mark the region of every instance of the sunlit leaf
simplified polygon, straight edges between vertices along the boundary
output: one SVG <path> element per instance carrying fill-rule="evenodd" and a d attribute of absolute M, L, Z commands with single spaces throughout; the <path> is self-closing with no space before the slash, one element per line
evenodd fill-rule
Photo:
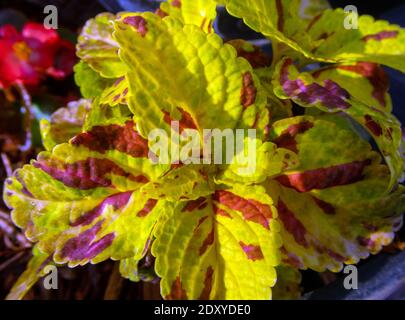
<path fill-rule="evenodd" d="M 108 78 L 117 78 L 123 76 L 126 71 L 125 65 L 121 61 L 119 58 L 118 53 L 119 46 L 113 38 L 112 35 L 114 29 L 113 26 L 113 22 L 116 18 L 115 15 L 108 13 L 101 13 L 94 18 L 87 21 L 82 30 L 81 34 L 79 35 L 77 47 L 77 54 L 79 58 L 90 66 L 94 70 L 98 72 L 102 76 Z"/>
<path fill-rule="evenodd" d="M 259 188 L 249 188 L 241 187 L 237 189 L 225 190 L 219 189 L 212 196 L 199 198 L 193 201 L 177 203 L 174 212 L 169 212 L 159 223 L 154 234 L 156 238 L 152 247 L 152 252 L 156 259 L 156 272 L 161 278 L 161 294 L 166 299 L 271 299 L 271 287 L 275 284 L 276 276 L 274 266 L 278 264 L 278 248 L 281 243 L 277 234 L 279 226 L 274 219 L 277 213 L 272 204 L 272 200 Z"/>
<path fill-rule="evenodd" d="M 380 109 L 385 112 L 391 112 L 392 108 L 392 103 L 391 98 L 388 92 L 389 86 L 389 79 L 383 68 L 377 64 L 365 62 L 357 62 L 357 63 L 333 65 L 314 71 L 312 74 L 315 79 L 320 82 L 327 80 L 332 80 L 338 84 L 341 87 L 348 91 L 351 95 L 364 104 L 369 106 L 373 106 Z"/>
<path fill-rule="evenodd" d="M 300 73 L 289 57 L 280 61 L 276 69 L 273 82 L 274 87 L 274 91 L 279 98 L 284 99 L 290 99 L 304 107 L 315 107 L 325 112 L 334 113 L 341 112 L 347 114 L 364 127 L 374 139 L 379 147 L 391 171 L 391 179 L 390 188 L 395 184 L 402 175 L 403 169 L 403 161 L 399 149 L 402 139 L 401 127 L 399 122 L 388 110 L 384 111 L 378 108 L 364 104 L 366 101 L 363 94 L 359 95 L 357 91 L 353 95 L 347 90 L 342 87 L 331 78 L 325 79 L 318 79 L 308 73 Z"/>
<path fill-rule="evenodd" d="M 60 108 L 51 115 L 50 121 L 44 119 L 40 121 L 41 129 L 41 133 L 43 144 L 48 151 L 58 144 L 69 141 L 69 139 L 80 133 L 82 130 L 86 115 L 90 108 L 91 104 L 90 100 L 82 99 L 80 100 L 71 102 L 64 108 Z"/>
<path fill-rule="evenodd" d="M 100 96 L 100 103 L 105 104 L 112 106 L 119 104 L 127 104 L 127 100 L 129 95 L 130 95 L 128 82 L 125 76 L 116 79 L 110 86 L 106 87 Z"/>
<path fill-rule="evenodd" d="M 194 200 L 204 196 L 207 196 L 213 193 L 214 189 L 213 180 L 210 176 L 214 173 L 208 171 L 210 169 L 201 165 L 186 165 L 175 168 L 159 179 L 159 181 L 152 184 L 148 184 L 141 188 L 141 191 L 151 197 L 158 199 L 165 199 L 171 201 L 179 201 Z"/>
<path fill-rule="evenodd" d="M 162 19 L 156 15 L 145 13 L 141 15 L 127 16 L 115 24 L 115 37 L 121 48 L 120 55 L 129 68 L 127 75 L 129 82 L 131 95 L 128 102 L 142 136 L 147 136 L 150 131 L 156 128 L 169 129 L 170 120 L 179 120 L 181 126 L 202 130 L 216 128 L 225 129 L 253 127 L 264 115 L 264 96 L 258 80 L 246 60 L 236 58 L 236 50 L 229 45 L 223 44 L 221 39 L 215 34 L 208 35 L 194 25 L 183 26 L 178 20 L 168 17 Z"/>
<path fill-rule="evenodd" d="M 106 88 L 113 84 L 114 80 L 101 77 L 97 72 L 90 68 L 87 64 L 81 61 L 75 65 L 74 70 L 74 76 L 76 84 L 79 86 L 82 96 L 87 99 L 93 98 L 99 96 L 103 91 Z"/>
<path fill-rule="evenodd" d="M 163 17 L 169 15 L 174 18 L 181 20 L 185 24 L 191 24 L 195 25 L 199 27 L 204 31 L 208 33 L 213 33 L 213 22 L 216 17 L 216 4 L 215 0 L 168 0 L 167 2 L 163 2 L 160 7 L 158 14 Z"/>
<path fill-rule="evenodd" d="M 306 116 L 296 117 L 279 121 L 274 124 L 272 134 L 272 141 L 280 147 L 289 149 L 297 153 L 300 165 L 296 168 L 279 176 L 268 183 L 268 192 L 277 204 L 278 216 L 281 226 L 283 262 L 298 268 L 309 268 L 319 271 L 329 270 L 339 271 L 345 263 L 356 263 L 370 254 L 379 252 L 383 246 L 389 244 L 394 236 L 394 231 L 401 227 L 402 215 L 405 205 L 404 187 L 400 187 L 387 194 L 387 187 L 390 181 L 390 175 L 387 166 L 381 163 L 381 158 L 351 127 L 347 120 L 339 116 L 324 115 L 315 117 Z"/>
<path fill-rule="evenodd" d="M 243 19 L 248 26 L 270 38 L 285 44 L 310 59 L 326 62 L 367 61 L 386 65 L 405 72 L 405 31 L 396 25 L 391 25 L 385 21 L 376 21 L 370 16 L 359 16 L 357 28 L 345 28 L 345 21 L 351 21 L 350 17 L 343 9 L 325 10 L 308 21 L 300 18 L 300 0 L 225 0 L 227 9 L 233 15 Z"/>
<path fill-rule="evenodd" d="M 143 257 L 145 247 L 157 219 L 161 212 L 169 207 L 162 202 L 138 192 L 140 187 L 155 180 L 167 170 L 168 166 L 152 164 L 148 157 L 148 143 L 138 133 L 131 118 L 125 117 L 110 119 L 110 123 L 97 123 L 97 119 L 103 121 L 108 115 L 100 115 L 93 111 L 87 122 L 88 129 L 72 138 L 69 143 L 59 144 L 50 152 L 41 152 L 36 160 L 20 169 L 5 183 L 5 201 L 12 210 L 12 218 L 16 225 L 24 229 L 28 239 L 38 243 L 38 248 L 45 253 L 53 256 L 53 260 L 58 263 L 67 263 L 72 266 L 89 262 L 95 263 L 109 258 L 118 259 L 134 257 L 138 259 Z M 106 110 L 115 110 L 109 106 Z"/>
<path fill-rule="evenodd" d="M 278 145 L 268 142 L 262 143 L 259 139 L 253 140 L 254 139 L 245 138 L 243 150 L 237 150 L 232 162 L 228 165 L 224 166 L 224 171 L 217 175 L 217 181 L 221 181 L 227 183 L 260 183 L 269 177 L 275 176 L 283 172 L 293 168 L 299 163 L 295 153 L 290 150 L 276 147 Z M 249 149 L 249 145 L 256 145 L 254 157 L 253 152 Z"/>

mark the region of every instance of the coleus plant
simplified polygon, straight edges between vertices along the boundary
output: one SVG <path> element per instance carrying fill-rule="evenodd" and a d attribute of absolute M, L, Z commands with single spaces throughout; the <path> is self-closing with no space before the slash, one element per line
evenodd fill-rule
<path fill-rule="evenodd" d="M 75 77 L 85 99 L 58 112 L 51 121 L 42 123 L 45 150 L 32 163 L 15 172 L 5 183 L 4 199 L 12 211 L 13 220 L 35 244 L 32 260 L 9 294 L 9 298 L 21 298 L 44 272 L 44 267 L 51 263 L 73 267 L 108 259 L 119 260 L 122 277 L 135 281 L 160 278 L 161 294 L 164 299 L 267 299 L 274 298 L 297 298 L 299 294 L 300 269 L 340 271 L 345 264 L 354 264 L 390 243 L 401 224 L 405 203 L 403 186 L 399 184 L 403 171 L 401 123 L 392 115 L 387 78 L 380 63 L 405 72 L 405 30 L 365 15 L 359 18 L 357 30 L 344 29 L 344 10 L 324 10 L 325 1 L 312 1 L 306 11 L 299 0 L 174 0 L 163 3 L 156 13 L 101 14 L 86 23 L 78 40 L 77 54 L 81 61 L 75 66 Z M 187 165 L 154 164 L 147 158 L 151 143 L 147 134 L 156 127 L 169 131 L 172 119 L 180 122 L 180 129 L 257 129 L 256 147 L 257 167 L 253 173 L 241 174 L 236 163 L 220 165 L 191 164 Z M 212 28 L 218 3 L 272 42 L 273 56 L 269 57 L 258 48 L 243 40 L 223 41 Z M 143 267 L 149 258 L 154 257 L 154 271 Z M 292 112 L 293 104 L 303 109 L 300 116 Z"/>

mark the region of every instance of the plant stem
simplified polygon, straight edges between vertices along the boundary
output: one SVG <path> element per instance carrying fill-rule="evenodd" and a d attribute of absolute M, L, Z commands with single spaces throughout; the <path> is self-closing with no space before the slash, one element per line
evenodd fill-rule
<path fill-rule="evenodd" d="M 146 300 L 162 300 L 162 298 L 160 292 L 160 287 L 159 283 L 145 282 L 142 283 L 142 287 L 143 299 Z"/>
<path fill-rule="evenodd" d="M 119 262 L 115 263 L 109 279 L 107 287 L 104 295 L 104 299 L 107 300 L 117 300 L 119 297 L 122 289 L 123 283 L 123 279 L 119 271 Z"/>
<path fill-rule="evenodd" d="M 12 168 L 10 161 L 6 153 L 1 153 L 1 157 L 3 164 L 4 167 L 7 175 L 9 177 L 11 176 L 13 171 Z"/>

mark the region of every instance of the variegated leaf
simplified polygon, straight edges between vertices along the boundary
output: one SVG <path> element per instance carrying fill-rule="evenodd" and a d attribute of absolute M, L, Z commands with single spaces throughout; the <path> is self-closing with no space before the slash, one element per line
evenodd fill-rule
<path fill-rule="evenodd" d="M 128 81 L 125 76 L 123 76 L 118 78 L 109 86 L 104 89 L 100 96 L 100 104 L 107 104 L 111 106 L 115 106 L 119 104 L 127 104 L 127 100 L 130 94 Z"/>
<path fill-rule="evenodd" d="M 158 182 L 148 184 L 142 187 L 141 191 L 151 197 L 158 199 L 164 199 L 170 201 L 183 201 L 194 200 L 212 194 L 214 190 L 213 177 L 213 167 L 201 165 L 184 165 L 174 168 L 160 178 Z"/>
<path fill-rule="evenodd" d="M 90 99 L 94 98 L 100 95 L 104 90 L 106 88 L 110 86 L 114 83 L 114 79 L 108 79 L 101 76 L 89 66 L 89 65 L 82 61 L 81 61 L 74 66 L 74 76 L 75 82 L 80 89 L 81 95 L 82 93 L 83 98 Z"/>
<path fill-rule="evenodd" d="M 250 184 L 263 182 L 266 178 L 278 175 L 283 172 L 293 168 L 298 164 L 298 160 L 296 154 L 288 149 L 278 148 L 277 145 L 269 142 L 263 142 L 258 139 L 245 138 L 242 150 L 237 150 L 235 155 L 230 164 L 223 166 L 223 170 L 219 171 L 216 176 L 217 183 L 221 182 L 226 184 L 241 183 Z M 249 149 L 255 146 L 254 150 Z"/>
<path fill-rule="evenodd" d="M 156 238 L 152 247 L 152 253 L 156 258 L 155 270 L 161 278 L 161 294 L 166 299 L 271 299 L 271 288 L 276 280 L 276 276 L 274 266 L 279 263 L 278 249 L 281 243 L 277 233 L 279 228 L 278 224 L 274 219 L 278 213 L 272 205 L 272 200 L 258 187 L 240 187 L 232 190 L 219 189 L 211 196 L 187 202 L 177 203 L 174 211 L 167 214 L 159 223 L 154 234 Z"/>
<path fill-rule="evenodd" d="M 213 33 L 213 23 L 216 17 L 216 4 L 215 0 L 168 0 L 167 2 L 163 2 L 160 7 L 160 10 L 156 13 L 162 17 L 169 15 L 174 18 L 178 19 L 185 24 L 191 24 L 195 25 L 199 27 L 204 31 L 208 33 Z"/>
<path fill-rule="evenodd" d="M 91 100 L 82 99 L 68 103 L 67 107 L 59 109 L 52 114 L 50 121 L 43 119 L 40 121 L 42 141 L 44 146 L 49 151 L 58 144 L 66 142 L 77 134 L 81 133 L 87 112 L 90 110 Z"/>
<path fill-rule="evenodd" d="M 53 255 L 54 262 L 67 263 L 72 266 L 89 262 L 98 262 L 109 258 L 120 259 L 133 257 L 140 259 L 158 216 L 170 207 L 163 202 L 149 197 L 139 191 L 140 187 L 154 181 L 169 169 L 167 165 L 154 165 L 148 158 L 148 143 L 136 130 L 131 117 L 109 118 L 110 123 L 104 122 L 110 113 L 118 116 L 117 108 L 107 107 L 107 115 L 93 110 L 87 120 L 87 130 L 77 135 L 67 143 L 58 145 L 50 152 L 40 153 L 37 160 L 17 171 L 5 184 L 5 201 L 12 210 L 12 218 L 16 225 L 24 229 L 28 239 L 38 243 L 38 247 L 42 252 Z"/>
<path fill-rule="evenodd" d="M 299 73 L 298 69 L 293 64 L 291 59 L 285 58 L 279 62 L 274 75 L 273 85 L 275 94 L 281 99 L 290 99 L 304 107 L 315 107 L 325 112 L 333 113 L 342 112 L 347 114 L 364 127 L 377 143 L 391 171 L 391 181 L 388 188 L 392 188 L 401 176 L 404 168 L 403 161 L 399 151 L 402 137 L 401 129 L 399 121 L 388 110 L 384 111 L 379 108 L 367 105 L 362 102 L 364 98 L 358 99 L 332 79 L 320 79 L 314 78 L 310 73 Z"/>
<path fill-rule="evenodd" d="M 260 47 L 254 45 L 247 41 L 240 39 L 237 39 L 226 42 L 231 45 L 235 48 L 237 52 L 237 56 L 244 58 L 250 63 L 253 69 L 259 69 L 266 68 L 271 66 L 271 57 L 267 55 L 264 51 L 262 51 Z"/>
<path fill-rule="evenodd" d="M 274 95 L 272 83 L 273 68 L 271 68 L 271 57 L 269 56 L 258 47 L 242 39 L 237 39 L 226 42 L 233 46 L 237 51 L 238 56 L 246 59 L 250 63 L 261 83 L 265 94 L 267 95 L 267 108 L 269 111 L 270 122 L 273 122 L 279 119 L 292 116 L 292 108 L 291 103 L 287 100 L 280 100 Z M 257 127 L 265 126 L 268 124 L 264 123 L 265 124 L 258 124 Z"/>
<path fill-rule="evenodd" d="M 79 35 L 77 47 L 77 54 L 79 58 L 90 66 L 94 70 L 98 72 L 102 77 L 109 78 L 117 78 L 125 75 L 126 69 L 125 64 L 122 63 L 118 55 L 119 46 L 113 38 L 112 35 L 114 29 L 113 27 L 113 23 L 116 18 L 115 15 L 108 13 L 101 13 L 94 18 L 87 21 Z"/>
<path fill-rule="evenodd" d="M 312 76 L 319 82 L 323 82 L 326 80 L 332 80 L 338 84 L 341 87 L 349 92 L 351 96 L 352 96 L 366 105 L 375 107 L 380 109 L 384 112 L 392 112 L 392 102 L 388 91 L 389 87 L 389 81 L 388 76 L 382 67 L 377 64 L 366 62 L 357 62 L 354 63 L 331 65 L 312 72 Z"/>
<path fill-rule="evenodd" d="M 346 21 L 351 22 L 351 18 L 343 9 L 325 10 L 308 21 L 300 18 L 301 0 L 225 0 L 227 10 L 233 15 L 243 19 L 248 26 L 270 38 L 285 44 L 309 59 L 326 62 L 367 61 L 386 65 L 405 72 L 405 31 L 396 25 L 391 25 L 385 21 L 376 21 L 370 16 L 360 16 L 356 28 L 345 27 Z"/>
<path fill-rule="evenodd" d="M 123 17 L 125 18 L 116 22 L 114 35 L 121 48 L 120 55 L 129 68 L 127 75 L 130 85 L 131 96 L 128 102 L 142 135 L 147 136 L 150 131 L 156 128 L 169 130 L 170 120 L 180 120 L 180 126 L 184 122 L 187 127 L 202 130 L 216 128 L 222 129 L 245 128 L 253 127 L 264 118 L 266 121 L 265 99 L 259 82 L 246 60 L 237 58 L 235 50 L 229 45 L 223 44 L 221 39 L 215 34 L 208 35 L 194 25 L 183 26 L 178 20 L 168 17 L 164 19 L 149 13 Z"/>
<path fill-rule="evenodd" d="M 338 116 L 325 115 L 316 117 L 306 116 L 296 117 L 279 121 L 274 124 L 272 134 L 272 141 L 279 146 L 296 152 L 300 161 L 300 166 L 268 182 L 268 192 L 277 204 L 278 213 L 283 241 L 282 253 L 284 262 L 298 268 L 309 268 L 319 271 L 329 270 L 339 271 L 345 263 L 356 263 L 370 254 L 379 252 L 383 246 L 391 243 L 395 232 L 401 226 L 402 214 L 405 208 L 405 189 L 401 186 L 387 194 L 390 177 L 389 171 L 386 165 L 382 164 L 379 155 L 373 151 L 368 143 L 362 140 L 352 128 L 347 120 Z"/>

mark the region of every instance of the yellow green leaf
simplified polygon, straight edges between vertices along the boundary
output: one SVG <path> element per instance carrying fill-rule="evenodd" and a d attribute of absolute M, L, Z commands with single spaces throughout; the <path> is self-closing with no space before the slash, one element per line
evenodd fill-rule
<path fill-rule="evenodd" d="M 280 147 L 289 149 L 297 153 L 300 164 L 292 170 L 286 172 L 267 182 L 268 192 L 275 202 L 281 227 L 283 262 L 297 268 L 305 269 L 310 268 L 320 272 L 328 269 L 335 272 L 340 271 L 344 263 L 351 264 L 378 252 L 393 240 L 395 231 L 401 226 L 402 215 L 405 205 L 405 189 L 401 186 L 395 190 L 387 193 L 387 187 L 390 182 L 389 170 L 376 152 L 372 151 L 371 146 L 356 133 L 345 118 L 338 116 L 323 115 L 314 117 L 310 116 L 301 116 L 279 121 L 274 124 L 271 139 Z"/>
<path fill-rule="evenodd" d="M 191 24 L 195 25 L 199 27 L 204 31 L 208 33 L 213 32 L 213 23 L 216 17 L 216 4 L 215 0 L 168 0 L 167 2 L 163 2 L 160 7 L 160 11 L 157 13 L 162 16 L 169 15 L 174 18 L 178 19 L 185 24 Z"/>
<path fill-rule="evenodd" d="M 95 71 L 99 73 L 102 77 L 109 78 L 117 78 L 122 76 L 126 73 L 126 68 L 119 58 L 118 53 L 119 46 L 113 38 L 112 35 L 114 29 L 113 27 L 113 23 L 116 18 L 116 16 L 110 13 L 102 13 L 87 21 L 82 30 L 78 38 L 77 49 L 76 53 L 80 59 L 86 63 Z"/>
<path fill-rule="evenodd" d="M 179 20 L 168 17 L 162 19 L 155 14 L 145 13 L 126 17 L 116 23 L 114 36 L 121 48 L 120 55 L 128 67 L 127 79 L 129 80 L 131 95 L 128 102 L 142 135 L 147 136 L 150 131 L 156 128 L 169 130 L 170 120 L 177 119 L 196 129 L 227 129 L 252 127 L 264 116 L 265 100 L 260 84 L 247 61 L 236 57 L 235 49 L 229 45 L 224 44 L 216 34 L 207 34 L 194 25 L 182 25 Z"/>
<path fill-rule="evenodd" d="M 91 101 L 86 99 L 82 99 L 68 103 L 67 107 L 59 109 L 52 114 L 50 121 L 43 119 L 40 121 L 42 141 L 44 146 L 49 151 L 58 144 L 66 142 L 77 134 L 81 133 L 87 112 L 90 111 Z"/>
<path fill-rule="evenodd" d="M 399 121 L 387 110 L 364 104 L 365 99 L 363 95 L 353 95 L 347 90 L 342 87 L 331 78 L 325 79 L 318 79 L 309 73 L 300 73 L 290 58 L 284 58 L 277 65 L 273 80 L 274 92 L 281 99 L 290 99 L 299 105 L 306 107 L 315 107 L 324 112 L 333 113 L 341 112 L 346 114 L 362 125 L 373 138 L 377 144 L 391 171 L 391 181 L 388 187 L 390 190 L 402 175 L 404 164 L 399 150 L 402 139 L 401 127 Z"/>
<path fill-rule="evenodd" d="M 154 234 L 156 238 L 152 247 L 152 253 L 156 258 L 155 268 L 156 272 L 161 278 L 161 294 L 166 299 L 271 299 L 271 287 L 275 284 L 276 276 L 274 267 L 279 263 L 278 248 L 281 243 L 277 234 L 279 226 L 274 219 L 277 214 L 272 205 L 272 200 L 259 187 L 241 188 L 236 189 L 218 189 L 212 196 L 199 198 L 193 201 L 177 203 L 173 212 L 169 212 L 159 223 Z"/>

